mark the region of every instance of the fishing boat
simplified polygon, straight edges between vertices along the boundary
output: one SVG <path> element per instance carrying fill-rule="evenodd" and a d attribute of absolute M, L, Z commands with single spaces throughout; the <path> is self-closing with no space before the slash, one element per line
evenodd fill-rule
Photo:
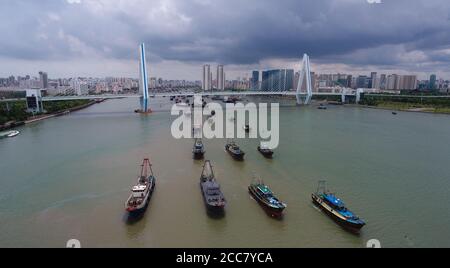
<path fill-rule="evenodd" d="M 214 214 L 219 215 L 224 213 L 224 209 L 226 205 L 226 200 L 222 192 L 219 184 L 216 180 L 212 167 L 211 162 L 207 160 L 204 165 L 202 173 L 200 179 L 200 187 L 206 207 L 209 213 L 213 213 Z"/>
<path fill-rule="evenodd" d="M 146 209 L 156 185 L 156 179 L 154 175 L 153 176 L 152 166 L 149 159 L 144 159 L 141 168 L 141 173 L 139 177 L 136 185 L 131 188 L 131 194 L 125 204 L 125 209 L 132 215 L 143 213 Z"/>
<path fill-rule="evenodd" d="M 193 148 L 193 153 L 194 159 L 203 159 L 204 157 L 205 151 L 203 143 L 201 139 L 196 139 Z"/>
<path fill-rule="evenodd" d="M 319 181 L 319 185 L 316 193 L 313 193 L 312 196 L 313 203 L 319 207 L 323 211 L 336 222 L 343 227 L 351 231 L 357 232 L 361 231 L 359 230 L 367 224 L 347 208 L 343 201 L 327 190 L 325 184 L 327 183 L 324 181 Z"/>
<path fill-rule="evenodd" d="M 233 141 L 229 141 L 225 146 L 226 151 L 236 160 L 240 161 L 244 160 L 245 151 L 244 153 L 237 144 Z"/>
<path fill-rule="evenodd" d="M 284 210 L 287 206 L 286 204 L 277 199 L 267 185 L 266 185 L 259 179 L 255 179 L 253 183 L 248 187 L 250 195 L 257 201 L 270 217 L 281 218 Z"/>
<path fill-rule="evenodd" d="M 258 150 L 264 157 L 268 158 L 272 158 L 274 153 L 275 152 L 268 147 L 268 146 L 261 144 L 262 145 L 258 146 Z"/>

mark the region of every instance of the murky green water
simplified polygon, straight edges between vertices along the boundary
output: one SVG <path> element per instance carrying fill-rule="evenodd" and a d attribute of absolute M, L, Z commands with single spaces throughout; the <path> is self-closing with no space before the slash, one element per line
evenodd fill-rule
<path fill-rule="evenodd" d="M 450 116 L 413 113 L 400 113 L 395 117 L 388 111 L 342 107 L 331 107 L 326 112 L 311 107 L 282 107 L 280 111 L 281 142 L 273 160 L 264 159 L 256 150 L 258 140 L 238 140 L 239 144 L 247 153 L 245 163 L 234 162 L 223 150 L 225 140 L 205 140 L 207 158 L 212 160 L 216 173 L 228 201 L 225 218 L 218 220 L 207 217 L 198 184 L 203 162 L 194 161 L 191 154 L 192 140 L 174 140 L 169 132 L 172 119 L 168 112 L 157 112 L 145 118 L 130 112 L 138 105 L 136 100 L 115 100 L 106 102 L 67 116 L 51 119 L 20 129 L 21 135 L 13 139 L 0 140 L 0 247 L 64 247 L 67 239 L 78 238 L 84 247 L 363 247 L 368 239 L 377 238 L 386 247 L 450 247 Z M 329 187 L 345 200 L 349 207 L 368 222 L 360 236 L 353 235 L 342 229 L 312 205 L 310 197 L 320 179 L 327 179 Z M 138 222 L 127 222 L 123 205 L 136 178 L 142 158 L 151 157 L 158 180 L 156 192 L 144 217 Z M 258 173 L 280 198 L 288 204 L 284 219 L 280 221 L 270 219 L 248 194 L 247 189 L 254 173 Z M 156 110 L 164 110 L 164 104 L 152 104 Z"/>

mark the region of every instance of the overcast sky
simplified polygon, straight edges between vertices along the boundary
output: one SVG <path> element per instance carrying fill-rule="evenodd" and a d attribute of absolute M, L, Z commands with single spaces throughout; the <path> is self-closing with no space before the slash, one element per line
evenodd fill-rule
<path fill-rule="evenodd" d="M 248 76 L 253 69 L 260 69 L 286 67 L 299 69 L 303 53 L 309 53 L 314 72 L 366 73 L 373 71 L 392 73 L 416 73 L 423 79 L 431 73 L 436 73 L 441 77 L 450 79 L 450 0 L 382 0 L 382 4 L 370 4 L 370 0 L 41 0 L 0 0 L 0 76 L 34 74 L 41 70 L 47 71 L 50 78 L 80 76 L 117 76 L 138 77 L 138 47 L 140 42 L 146 42 L 150 75 L 170 79 L 201 80 L 201 66 L 206 63 L 226 65 L 227 78 Z"/>

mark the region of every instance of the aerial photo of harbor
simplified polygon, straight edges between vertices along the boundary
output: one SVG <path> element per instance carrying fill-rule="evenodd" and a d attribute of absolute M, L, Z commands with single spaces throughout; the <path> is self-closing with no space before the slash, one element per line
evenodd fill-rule
<path fill-rule="evenodd" d="M 448 52 L 450 4 L 445 1 L 414 0 L 416 5 L 405 5 L 406 0 L 390 1 L 281 1 L 283 5 L 269 1 L 180 1 L 176 0 L 126 1 L 36 1 L 0 2 L 0 9 L 5 11 L 6 38 L 0 40 L 0 219 L 0 248 L 254 248 L 446 248 L 450 246 L 450 74 Z M 411 18 L 410 14 L 434 12 L 434 20 Z M 381 25 L 373 26 L 366 18 L 377 18 Z M 421 34 L 428 31 L 429 42 L 425 46 Z M 30 25 L 24 32 L 16 31 L 20 25 Z M 96 22 L 86 27 L 86 17 Z M 8 15 L 19 9 L 24 12 L 20 15 Z M 401 30 L 409 35 L 395 34 Z"/>

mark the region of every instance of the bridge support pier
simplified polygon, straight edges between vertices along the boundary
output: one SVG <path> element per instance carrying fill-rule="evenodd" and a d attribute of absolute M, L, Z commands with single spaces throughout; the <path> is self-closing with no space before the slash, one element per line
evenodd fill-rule
<path fill-rule="evenodd" d="M 365 91 L 361 88 L 358 88 L 356 92 L 356 104 L 359 104 L 361 100 L 361 96 L 364 92 Z"/>
<path fill-rule="evenodd" d="M 303 59 L 303 68 L 300 73 L 299 84 L 298 82 L 296 94 L 297 104 L 301 105 L 302 104 L 306 104 L 304 105 L 310 104 L 310 103 L 312 99 L 312 84 L 310 64 L 309 57 L 307 54 L 304 54 Z M 303 97 L 303 95 L 301 92 L 303 85 L 304 82 L 306 82 L 306 96 Z"/>
<path fill-rule="evenodd" d="M 140 46 L 140 91 L 141 97 L 140 101 L 141 107 L 140 113 L 149 113 L 152 111 L 149 107 L 149 99 L 148 74 L 146 60 L 145 49 L 145 45 L 143 42 Z"/>

